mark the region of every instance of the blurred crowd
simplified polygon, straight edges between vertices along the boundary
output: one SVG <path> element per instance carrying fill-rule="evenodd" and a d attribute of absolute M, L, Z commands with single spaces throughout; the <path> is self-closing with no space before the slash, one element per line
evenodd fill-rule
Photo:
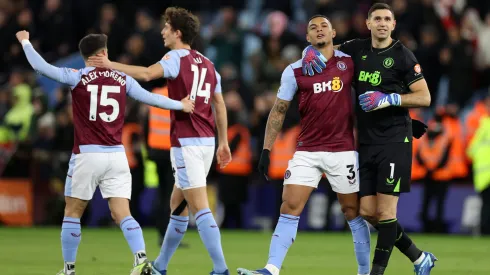
<path fill-rule="evenodd" d="M 54 62 L 76 53 L 79 40 L 88 33 L 106 33 L 109 37 L 108 45 L 110 59 L 124 63 L 148 66 L 158 61 L 169 50 L 164 47 L 160 32 L 162 26 L 161 17 L 166 7 L 176 5 L 189 9 L 200 17 L 201 31 L 193 46 L 213 61 L 222 78 L 222 85 L 229 116 L 229 126 L 241 125 L 248 129 L 250 137 L 251 167 L 255 166 L 262 144 L 267 116 L 274 102 L 282 72 L 286 66 L 300 58 L 305 42 L 305 31 L 308 18 L 314 14 L 323 14 L 329 17 L 337 34 L 333 42 L 337 44 L 350 39 L 370 37 L 365 22 L 367 11 L 374 1 L 364 0 L 169 0 L 120 0 L 116 1 L 90 0 L 79 1 L 69 0 L 0 0 L 0 51 L 3 55 L 0 61 L 0 140 L 1 147 L 0 172 L 5 177 L 33 177 L 36 197 L 58 199 L 48 200 L 56 210 L 62 202 L 63 186 L 73 141 L 73 130 L 69 87 L 61 87 L 55 91 L 55 104 L 50 104 L 45 92 L 37 84 L 37 77 L 30 67 L 15 36 L 16 31 L 23 29 L 30 31 L 32 44 L 48 62 Z M 392 5 L 397 22 L 394 36 L 414 52 L 423 69 L 432 97 L 432 107 L 422 110 L 412 110 L 412 116 L 429 123 L 429 134 L 414 144 L 414 179 L 426 183 L 425 201 L 438 200 L 439 212 L 436 218 L 427 217 L 425 211 L 420 215 L 429 230 L 443 230 L 443 207 L 448 185 L 458 180 L 467 181 L 472 178 L 471 161 L 467 149 L 479 125 L 479 119 L 490 114 L 490 2 L 482 0 L 394 0 L 386 2 Z M 143 125 L 146 130 L 133 139 L 130 146 L 143 160 L 148 133 L 148 108 L 131 101 L 126 111 L 127 122 Z M 284 133 L 292 133 L 300 120 L 296 104 L 292 104 L 284 125 Z M 251 180 L 245 180 L 243 186 L 222 192 L 242 194 L 236 197 L 226 196 L 230 203 L 244 203 L 246 186 Z M 141 84 L 151 91 L 165 85 L 164 79 Z M 256 183 L 260 179 L 252 169 L 246 176 Z M 38 223 L 49 223 L 49 219 L 39 214 Z M 211 177 L 220 181 L 220 172 L 213 171 Z M 440 142 L 441 146 L 433 149 L 434 142 Z M 431 156 L 425 153 L 431 148 Z"/>

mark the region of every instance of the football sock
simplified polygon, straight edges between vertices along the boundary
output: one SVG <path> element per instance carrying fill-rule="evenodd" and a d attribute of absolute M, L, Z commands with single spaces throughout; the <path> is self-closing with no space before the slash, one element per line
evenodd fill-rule
<path fill-rule="evenodd" d="M 220 231 L 217 225 L 210 209 L 206 208 L 199 211 L 195 214 L 196 218 L 196 222 L 199 232 L 201 238 L 213 262 L 213 271 L 217 273 L 224 273 L 228 269 L 225 260 L 222 249 L 221 242 L 221 238 Z"/>
<path fill-rule="evenodd" d="M 184 236 L 188 226 L 189 218 L 188 216 L 179 216 L 171 215 L 169 225 L 167 228 L 165 235 L 159 255 L 154 263 L 155 267 L 160 271 L 167 270 L 168 264 L 171 258 L 175 252 Z"/>
<path fill-rule="evenodd" d="M 354 245 L 354 249 L 358 265 L 358 274 L 369 274 L 370 266 L 370 233 L 369 228 L 366 221 L 360 216 L 359 216 L 354 219 L 348 222 L 352 233 Z"/>
<path fill-rule="evenodd" d="M 75 271 L 75 264 L 77 253 L 78 247 L 80 243 L 81 239 L 81 228 L 80 219 L 76 218 L 64 217 L 62 225 L 61 237 L 62 249 L 62 253 L 64 261 L 64 269 L 65 273 L 70 274 Z"/>
<path fill-rule="evenodd" d="M 378 223 L 378 238 L 373 261 L 373 268 L 370 274 L 383 274 L 384 270 L 387 266 L 393 247 L 397 238 L 397 219 L 391 219 L 389 220 L 383 220 Z"/>
<path fill-rule="evenodd" d="M 265 269 L 267 269 L 271 274 L 272 275 L 279 275 L 280 271 L 277 267 L 271 264 L 267 264 L 265 267 Z"/>
<path fill-rule="evenodd" d="M 426 256 L 423 252 L 419 257 L 419 258 L 414 261 L 413 264 L 416 265 L 417 265 L 421 264 L 424 259 L 425 259 Z"/>
<path fill-rule="evenodd" d="M 414 263 L 420 258 L 423 253 L 421 250 L 416 247 L 416 246 L 404 231 L 402 226 L 400 225 L 398 221 L 397 222 L 397 239 L 395 243 L 395 246 Z"/>
<path fill-rule="evenodd" d="M 269 258 L 267 264 L 273 265 L 280 270 L 286 255 L 289 248 L 293 243 L 296 237 L 299 220 L 299 216 L 288 215 L 286 214 L 281 214 L 274 232 L 272 236 L 269 253 Z"/>
<path fill-rule="evenodd" d="M 134 265 L 138 265 L 144 262 L 147 258 L 145 250 L 145 245 L 143 235 L 143 233 L 139 224 L 132 216 L 126 216 L 120 223 L 120 227 L 129 245 L 131 250 L 135 257 Z"/>

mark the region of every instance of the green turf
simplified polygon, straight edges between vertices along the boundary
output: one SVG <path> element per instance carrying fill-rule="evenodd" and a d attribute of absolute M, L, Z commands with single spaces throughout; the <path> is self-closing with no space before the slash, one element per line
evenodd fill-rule
<path fill-rule="evenodd" d="M 39 229 L 41 228 L 30 229 L 0 228 L 0 274 L 4 275 L 49 274 L 53 275 L 62 268 L 62 260 L 60 248 L 59 228 Z M 297 239 L 287 257 L 281 275 L 304 275 L 309 274 L 356 275 L 357 268 L 350 234 L 314 233 L 299 232 Z M 454 236 L 435 236 L 413 235 L 418 246 L 435 253 L 439 260 L 432 274 L 457 275 L 490 275 L 490 239 Z M 77 275 L 102 275 L 129 274 L 133 258 L 121 232 L 117 229 L 84 229 L 77 264 Z M 226 231 L 221 235 L 226 259 L 233 275 L 237 267 L 254 268 L 263 267 L 267 258 L 270 237 L 270 233 Z M 179 274 L 186 275 L 207 275 L 212 269 L 211 262 L 195 230 L 189 230 L 184 240 L 192 246 L 187 249 L 179 249 L 169 265 L 169 275 Z M 413 265 L 395 248 L 386 274 L 407 275 L 412 274 Z M 145 234 L 148 253 L 151 259 L 157 256 L 159 249 L 156 244 L 156 231 L 146 229 Z M 374 234 L 371 243 L 375 244 Z"/>

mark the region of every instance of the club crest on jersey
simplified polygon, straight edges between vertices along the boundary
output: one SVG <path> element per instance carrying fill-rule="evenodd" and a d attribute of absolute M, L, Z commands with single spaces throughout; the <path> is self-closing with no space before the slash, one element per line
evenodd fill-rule
<path fill-rule="evenodd" d="M 347 64 L 346 66 L 345 62 L 341 61 L 338 61 L 337 64 L 337 68 L 342 71 L 345 71 L 347 68 Z"/>
<path fill-rule="evenodd" d="M 385 58 L 383 62 L 383 66 L 386 68 L 390 68 L 394 65 L 394 61 L 393 58 L 389 57 Z"/>

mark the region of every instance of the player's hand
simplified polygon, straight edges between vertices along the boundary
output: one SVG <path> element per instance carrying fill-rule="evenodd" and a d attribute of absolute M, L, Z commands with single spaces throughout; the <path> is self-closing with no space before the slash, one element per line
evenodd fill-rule
<path fill-rule="evenodd" d="M 412 127 L 413 137 L 415 137 L 417 139 L 421 138 L 426 132 L 428 127 L 427 125 L 422 122 L 418 120 L 412 119 Z"/>
<path fill-rule="evenodd" d="M 391 106 L 401 106 L 401 96 L 396 93 L 387 94 L 377 91 L 367 91 L 367 92 L 359 96 L 359 103 L 363 111 L 368 112 L 373 111 Z"/>
<path fill-rule="evenodd" d="M 91 55 L 88 59 L 88 62 L 93 66 L 97 67 L 104 68 L 112 69 L 112 63 L 108 58 L 108 56 L 100 53 L 99 54 L 92 56 Z"/>
<path fill-rule="evenodd" d="M 325 70 L 327 60 L 320 52 L 311 45 L 309 45 L 303 50 L 302 57 L 302 69 L 303 75 L 306 75 L 313 76 L 314 74 L 313 68 L 317 73 L 321 73 L 324 68 Z"/>
<path fill-rule="evenodd" d="M 264 149 L 261 154 L 258 166 L 258 169 L 261 174 L 263 174 L 267 181 L 269 181 L 270 180 L 268 174 L 270 162 L 270 151 L 266 149 Z"/>
<path fill-rule="evenodd" d="M 195 106 L 195 102 L 191 100 L 189 94 L 188 96 L 181 100 L 181 101 L 183 105 L 183 110 L 181 111 L 188 113 L 193 113 Z"/>
<path fill-rule="evenodd" d="M 222 169 L 226 167 L 231 161 L 232 160 L 231 151 L 228 144 L 223 144 L 225 145 L 219 145 L 216 154 L 217 158 L 217 162 L 220 168 Z"/>
<path fill-rule="evenodd" d="M 19 43 L 21 43 L 23 39 L 24 40 L 29 40 L 29 32 L 24 30 L 20 31 L 19 30 L 16 34 L 16 38 L 18 39 Z"/>

